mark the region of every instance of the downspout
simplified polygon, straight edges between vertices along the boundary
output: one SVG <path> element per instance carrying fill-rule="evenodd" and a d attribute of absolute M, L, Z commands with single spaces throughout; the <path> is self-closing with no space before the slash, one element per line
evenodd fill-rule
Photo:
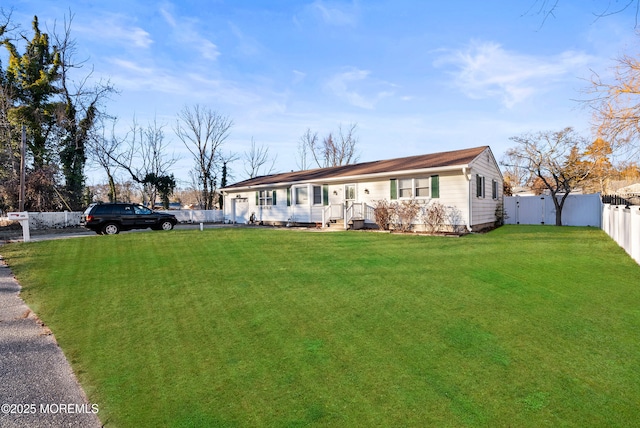
<path fill-rule="evenodd" d="M 472 215 L 473 211 L 472 206 L 472 191 L 470 183 L 471 183 L 471 170 L 470 168 L 467 175 L 467 167 L 463 167 L 462 172 L 468 184 L 467 186 L 468 194 L 468 213 L 466 227 L 468 232 L 472 231 L 471 227 Z"/>

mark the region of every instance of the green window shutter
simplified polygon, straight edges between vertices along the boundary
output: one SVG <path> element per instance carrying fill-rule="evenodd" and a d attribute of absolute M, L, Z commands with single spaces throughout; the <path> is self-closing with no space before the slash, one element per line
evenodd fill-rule
<path fill-rule="evenodd" d="M 439 198 L 439 177 L 438 175 L 434 175 L 432 176 L 431 177 L 431 197 L 434 198 Z"/>
<path fill-rule="evenodd" d="M 272 205 L 276 205 L 277 204 L 276 199 L 276 190 L 273 190 L 272 193 Z"/>
<path fill-rule="evenodd" d="M 287 206 L 291 206 L 291 188 L 287 188 Z"/>
<path fill-rule="evenodd" d="M 259 204 L 259 193 L 257 190 L 255 195 L 256 199 L 256 206 L 260 205 Z"/>
<path fill-rule="evenodd" d="M 393 200 L 397 199 L 397 180 L 395 179 L 391 179 L 390 182 L 390 199 Z"/>
<path fill-rule="evenodd" d="M 323 196 L 323 204 L 324 206 L 328 206 L 329 204 L 329 185 L 326 184 L 322 186 Z"/>

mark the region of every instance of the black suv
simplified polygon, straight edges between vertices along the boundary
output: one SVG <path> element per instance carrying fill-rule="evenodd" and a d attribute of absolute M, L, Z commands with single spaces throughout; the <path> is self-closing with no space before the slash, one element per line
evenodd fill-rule
<path fill-rule="evenodd" d="M 154 230 L 171 230 L 178 221 L 174 215 L 152 211 L 150 209 L 138 204 L 128 203 L 99 203 L 97 204 L 91 204 L 84 212 L 81 219 L 81 225 L 99 234 L 105 234 L 109 235 L 116 234 L 123 230 L 139 229 L 150 228 Z"/>

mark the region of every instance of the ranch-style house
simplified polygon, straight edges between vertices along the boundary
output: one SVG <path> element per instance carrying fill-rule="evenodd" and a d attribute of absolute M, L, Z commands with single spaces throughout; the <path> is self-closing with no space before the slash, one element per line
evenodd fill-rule
<path fill-rule="evenodd" d="M 252 222 L 277 225 L 316 225 L 320 227 L 376 227 L 372 208 L 379 200 L 398 201 L 414 200 L 426 206 L 436 201 L 447 209 L 447 222 L 453 229 L 472 231 L 484 229 L 495 224 L 497 208 L 502 205 L 503 178 L 489 145 L 473 148 L 348 165 L 291 172 L 256 177 L 230 185 L 222 189 L 225 220 L 232 223 L 247 223 Z M 420 220 L 415 220 L 416 229 L 420 227 Z"/>

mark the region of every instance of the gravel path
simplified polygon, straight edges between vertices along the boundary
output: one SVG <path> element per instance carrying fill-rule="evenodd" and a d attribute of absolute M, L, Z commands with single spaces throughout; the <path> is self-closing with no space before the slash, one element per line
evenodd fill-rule
<path fill-rule="evenodd" d="M 25 427 L 100 427 L 98 406 L 89 403 L 70 366 L 51 333 L 30 310 L 19 296 L 20 286 L 7 266 L 0 259 L 0 428 Z"/>

